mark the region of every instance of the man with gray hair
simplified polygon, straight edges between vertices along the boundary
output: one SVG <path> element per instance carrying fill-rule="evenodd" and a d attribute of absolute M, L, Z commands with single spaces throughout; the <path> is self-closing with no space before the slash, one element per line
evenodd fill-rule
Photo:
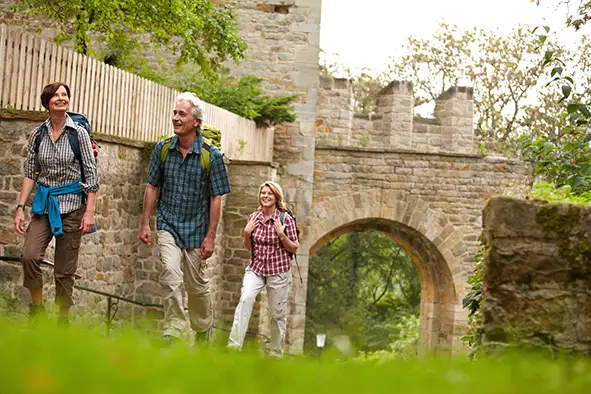
<path fill-rule="evenodd" d="M 221 196 L 231 191 L 221 152 L 215 146 L 205 143 L 201 134 L 203 119 L 202 103 L 194 94 L 186 92 L 178 96 L 172 120 L 175 135 L 157 143 L 152 153 L 144 198 L 142 218 L 139 233 L 140 240 L 146 244 L 151 245 L 150 217 L 156 200 L 158 200 L 156 215 L 157 221 L 157 240 L 162 267 L 159 279 L 163 289 L 164 311 L 164 340 L 168 343 L 180 338 L 185 330 L 186 323 L 182 290 L 184 285 L 188 298 L 189 319 L 197 341 L 207 340 L 213 322 L 210 285 L 206 274 L 207 260 L 214 252 L 216 232 L 221 214 Z M 208 163 L 202 160 L 209 156 Z"/>

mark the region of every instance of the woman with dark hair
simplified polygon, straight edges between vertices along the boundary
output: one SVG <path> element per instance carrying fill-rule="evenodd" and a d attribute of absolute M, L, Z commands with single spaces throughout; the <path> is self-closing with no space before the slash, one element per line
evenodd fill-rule
<path fill-rule="evenodd" d="M 24 273 L 24 287 L 28 288 L 31 295 L 30 314 L 33 318 L 40 313 L 44 313 L 42 272 L 40 266 L 51 238 L 56 237 L 54 264 L 56 302 L 60 310 L 60 321 L 67 324 L 70 308 L 73 303 L 72 292 L 79 251 L 81 235 L 94 231 L 95 225 L 94 213 L 96 194 L 99 188 L 99 177 L 89 134 L 85 129 L 75 124 L 68 114 L 71 94 L 68 86 L 60 81 L 45 86 L 41 96 L 42 105 L 49 111 L 49 119 L 31 133 L 28 144 L 28 153 L 24 168 L 24 178 L 14 219 L 16 232 L 25 235 L 25 241 L 21 253 L 21 261 Z M 24 208 L 36 183 L 36 194 L 33 201 L 31 221 L 25 233 L 25 221 Z M 72 148 L 70 140 L 76 137 L 79 143 L 81 162 L 79 162 Z"/>
<path fill-rule="evenodd" d="M 247 249 L 253 251 L 253 257 L 246 269 L 239 302 L 236 307 L 233 324 L 229 339 L 228 347 L 238 349 L 242 348 L 246 332 L 255 300 L 258 294 L 266 287 L 271 315 L 271 325 L 270 356 L 282 357 L 286 329 L 288 292 L 291 281 L 291 265 L 292 257 L 299 247 L 294 219 L 286 211 L 282 188 L 275 182 L 267 181 L 260 186 L 258 195 L 259 203 L 258 209 L 251 214 L 243 233 L 243 243 Z"/>

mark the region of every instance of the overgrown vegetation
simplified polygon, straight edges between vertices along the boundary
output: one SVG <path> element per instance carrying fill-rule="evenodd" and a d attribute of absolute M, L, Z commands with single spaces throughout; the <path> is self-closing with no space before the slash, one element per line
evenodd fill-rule
<path fill-rule="evenodd" d="M 571 194 L 584 194 L 591 191 L 591 100 L 590 93 L 591 78 L 588 72 L 581 75 L 579 69 L 587 70 L 591 64 L 591 60 L 585 56 L 573 62 L 568 53 L 556 50 L 552 42 L 555 38 L 551 34 L 550 26 L 544 26 L 540 29 L 535 28 L 533 32 L 539 31 L 538 41 L 545 50 L 542 66 L 550 78 L 547 86 L 556 87 L 562 106 L 562 114 L 558 121 L 559 126 L 555 134 L 543 135 L 535 139 L 530 136 L 522 138 L 524 150 L 534 162 L 534 173 L 559 187 L 569 185 Z M 581 1 L 576 13 L 567 18 L 566 24 L 578 30 L 591 19 L 591 1 Z M 589 36 L 583 35 L 579 49 L 584 49 L 587 56 L 591 40 Z"/>
<path fill-rule="evenodd" d="M 554 183 L 542 181 L 534 184 L 531 193 L 531 198 L 551 202 L 561 202 L 581 204 L 591 204 L 591 191 L 586 191 L 586 192 L 577 194 L 573 193 L 570 185 L 566 185 L 558 188 Z"/>
<path fill-rule="evenodd" d="M 169 348 L 162 348 L 160 343 L 140 333 L 121 331 L 108 338 L 100 332 L 80 329 L 74 325 L 67 331 L 57 329 L 54 321 L 32 326 L 17 324 L 0 319 L 0 346 L 4 354 L 0 359 L 0 380 L 3 392 L 12 394 L 137 393 L 194 393 L 197 386 L 201 390 L 219 393 L 258 393 L 268 391 L 276 393 L 360 393 L 397 392 L 418 394 L 435 392 L 472 393 L 476 387 L 481 394 L 513 393 L 568 394 L 586 393 L 591 384 L 591 364 L 586 359 L 550 361 L 539 357 L 507 357 L 502 360 L 481 360 L 473 362 L 457 359 L 428 359 L 405 361 L 363 360 L 335 362 L 334 354 L 325 353 L 320 359 L 288 356 L 282 360 L 263 357 L 253 352 L 233 353 L 220 348 L 193 348 L 181 343 Z M 256 371 L 264 371 L 266 378 Z"/>
<path fill-rule="evenodd" d="M 461 338 L 466 342 L 470 350 L 468 355 L 470 359 L 475 359 L 480 348 L 482 337 L 482 327 L 481 329 L 482 317 L 481 313 L 482 305 L 483 277 L 484 261 L 484 245 L 482 244 L 482 235 L 478 238 L 481 244 L 477 253 L 474 257 L 476 267 L 467 282 L 471 287 L 469 292 L 467 293 L 462 302 L 463 308 L 468 309 L 469 314 L 468 321 L 468 329 L 466 335 Z"/>
<path fill-rule="evenodd" d="M 386 356 L 399 356 L 407 358 L 415 355 L 418 341 L 418 320 L 420 301 L 420 284 L 416 268 L 402 247 L 384 234 L 374 231 L 361 231 L 345 234 L 335 239 L 312 256 L 309 266 L 308 290 L 306 318 L 305 349 L 308 354 L 316 352 L 316 334 L 325 333 L 329 345 L 351 354 L 362 351 L 362 358 L 372 358 Z"/>

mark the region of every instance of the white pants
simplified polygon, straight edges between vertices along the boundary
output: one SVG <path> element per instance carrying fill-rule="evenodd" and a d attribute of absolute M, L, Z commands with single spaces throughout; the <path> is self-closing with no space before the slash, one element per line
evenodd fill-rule
<path fill-rule="evenodd" d="M 271 328 L 270 353 L 276 356 L 282 356 L 285 336 L 287 317 L 287 306 L 289 287 L 291 280 L 291 270 L 277 275 L 266 277 L 254 273 L 251 269 L 247 269 L 244 276 L 240 299 L 235 311 L 234 319 L 228 345 L 230 347 L 241 349 L 244 341 L 255 300 L 258 295 L 266 284 L 269 307 L 271 312 Z"/>
<path fill-rule="evenodd" d="M 208 331 L 213 323 L 211 301 L 211 295 L 209 281 L 206 277 L 206 261 L 201 259 L 199 255 L 200 249 L 181 249 L 176 243 L 175 239 L 169 232 L 161 230 L 157 232 L 159 252 L 162 264 L 162 268 L 159 279 L 162 286 L 164 307 L 164 330 L 163 335 L 168 335 L 179 338 L 186 332 L 186 321 L 183 298 L 183 284 L 187 293 L 189 316 L 192 329 L 199 333 Z"/>

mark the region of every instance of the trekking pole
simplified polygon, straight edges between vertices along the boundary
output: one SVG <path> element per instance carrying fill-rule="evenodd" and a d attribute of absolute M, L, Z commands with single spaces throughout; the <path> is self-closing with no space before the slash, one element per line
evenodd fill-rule
<path fill-rule="evenodd" d="M 303 280 L 301 274 L 300 268 L 297 260 L 297 256 L 295 253 L 294 256 L 296 264 L 297 269 L 301 284 L 303 284 Z"/>

